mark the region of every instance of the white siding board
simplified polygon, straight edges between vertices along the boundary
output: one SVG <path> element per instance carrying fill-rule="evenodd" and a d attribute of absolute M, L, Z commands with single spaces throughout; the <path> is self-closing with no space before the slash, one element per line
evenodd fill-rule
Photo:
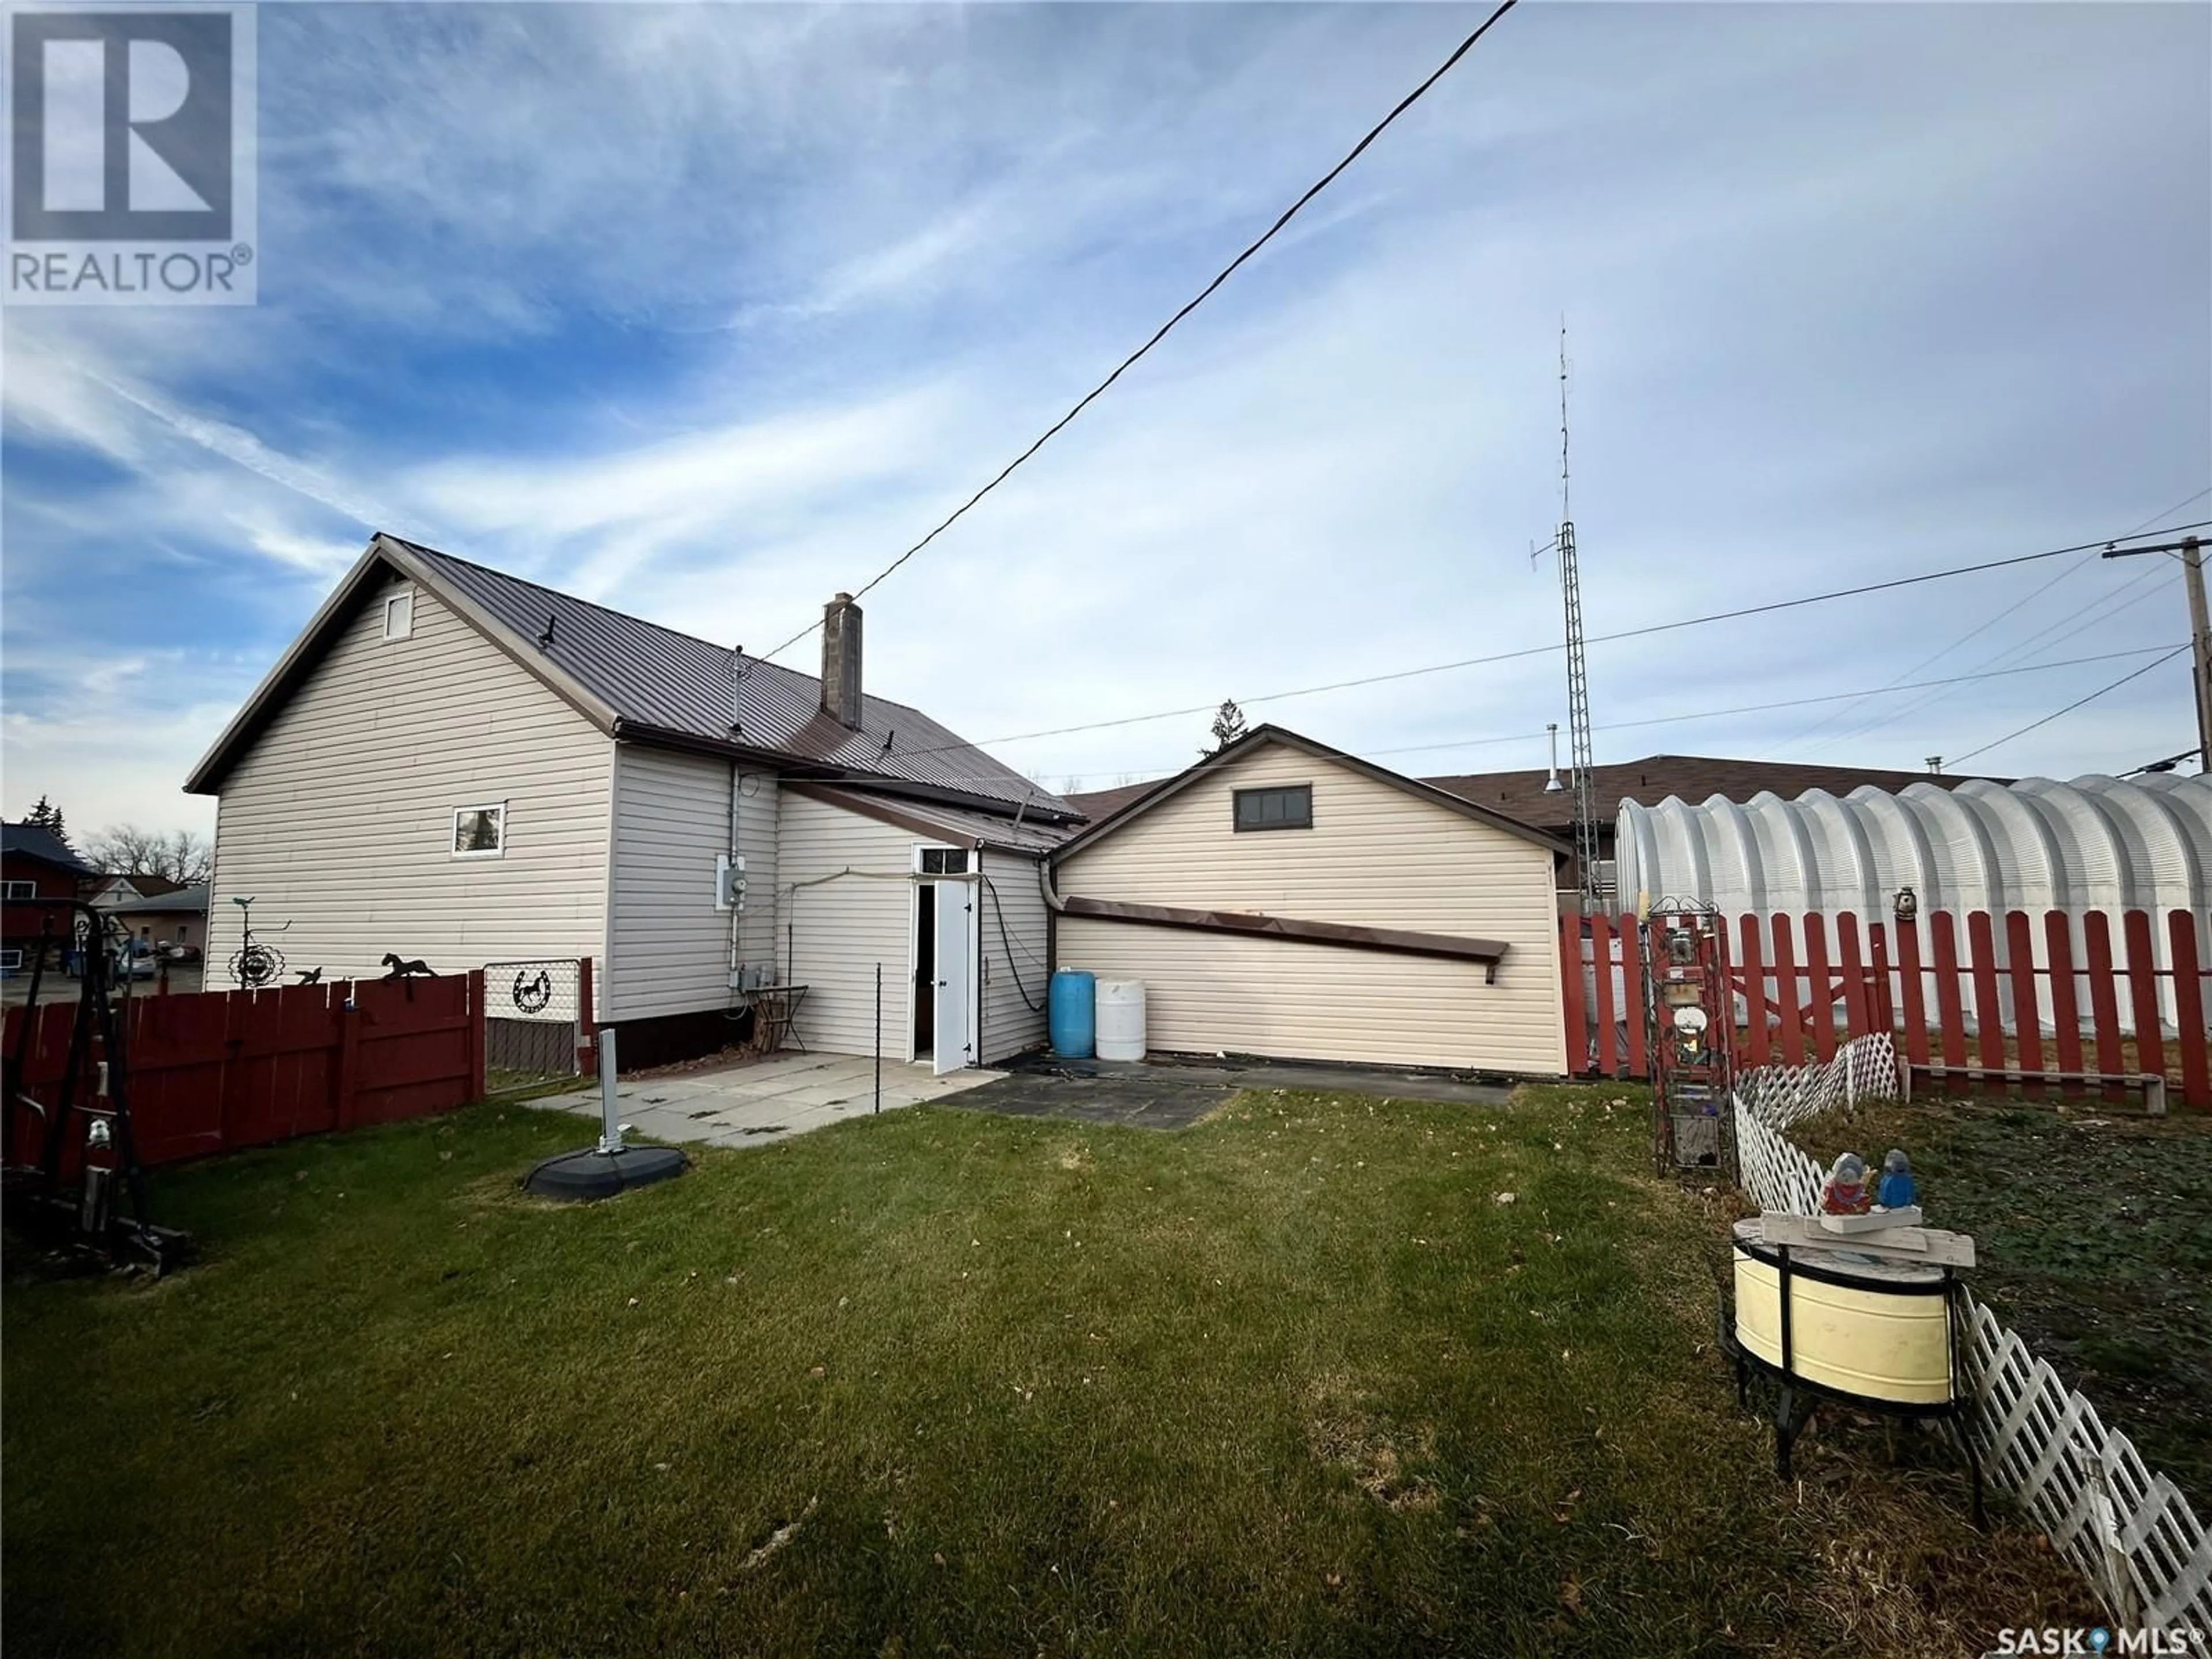
<path fill-rule="evenodd" d="M 986 1065 L 1043 1046 L 1047 1038 L 1046 1002 L 1048 981 L 1047 910 L 1039 886 L 1036 860 L 1021 855 L 986 850 L 980 866 L 991 888 L 981 896 L 981 955 L 983 975 L 980 1063 Z M 1000 926 L 1001 910 L 1006 933 L 1002 939 Z"/>
<path fill-rule="evenodd" d="M 605 939 L 611 739 L 426 592 L 416 589 L 410 638 L 383 641 L 380 596 L 374 595 L 226 779 L 220 799 L 209 921 L 210 988 L 228 985 L 228 960 L 240 945 L 238 896 L 252 896 L 256 933 L 282 951 L 291 970 L 320 967 L 329 979 L 379 975 L 386 951 L 423 959 L 442 974 L 507 958 L 598 957 Z M 499 858 L 454 859 L 450 853 L 454 808 L 504 799 L 508 804 L 507 852 Z"/>
<path fill-rule="evenodd" d="M 1149 1043 L 1164 1050 L 1235 1052 L 1557 1074 L 1565 1073 L 1553 860 L 1547 848 L 1302 750 L 1267 744 L 1064 861 L 1056 876 L 1061 893 L 1195 909 L 1210 908 L 1500 940 L 1510 947 L 1491 985 L 1480 964 L 1066 917 L 1060 924 L 1059 963 L 1146 981 Z M 1231 826 L 1234 789 L 1299 783 L 1313 787 L 1312 830 L 1237 833 Z"/>
<path fill-rule="evenodd" d="M 729 988 L 733 915 L 714 908 L 716 860 L 729 849 L 732 769 L 726 760 L 623 744 L 616 763 L 612 907 L 606 991 L 602 1000 L 606 1018 L 638 1019 L 729 1006 L 735 1000 Z M 775 960 L 778 792 L 774 776 L 747 771 L 739 779 L 738 833 L 749 883 L 745 910 L 737 919 L 739 963 L 769 964 Z"/>
<path fill-rule="evenodd" d="M 289 969 L 322 969 L 327 979 L 379 975 L 385 951 L 425 960 L 439 973 L 455 973 L 506 957 L 599 956 L 605 917 L 609 737 L 418 587 L 411 638 L 383 640 L 383 602 L 374 597 L 227 778 L 215 816 L 215 869 L 208 906 L 208 985 L 227 988 L 239 939 L 239 898 L 254 899 L 254 933 L 283 951 Z M 507 800 L 507 851 L 499 858 L 453 858 L 453 808 Z"/>
<path fill-rule="evenodd" d="M 810 987 L 796 1024 L 810 1050 L 864 1055 L 875 1052 L 877 967 L 881 964 L 883 1051 L 887 1060 L 904 1060 L 909 1050 L 913 834 L 790 791 L 780 795 L 777 906 L 782 979 Z"/>

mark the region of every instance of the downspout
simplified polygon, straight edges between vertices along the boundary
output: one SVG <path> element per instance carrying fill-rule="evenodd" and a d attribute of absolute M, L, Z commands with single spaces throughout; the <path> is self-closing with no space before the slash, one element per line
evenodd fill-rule
<path fill-rule="evenodd" d="M 730 769 L 728 858 L 733 888 L 742 854 L 741 817 L 742 775 L 740 763 L 732 760 Z M 744 914 L 742 895 L 733 890 L 731 894 L 727 982 L 734 994 L 742 957 L 742 925 Z"/>
<path fill-rule="evenodd" d="M 733 889 L 730 896 L 730 924 L 726 1000 L 732 1009 L 738 1006 L 739 972 L 742 964 L 744 905 L 742 890 L 736 890 L 742 855 L 741 815 L 742 779 L 741 763 L 733 758 L 731 763 L 727 861 Z M 742 644 L 731 651 L 730 736 L 733 738 L 742 738 L 741 687 L 747 672 L 744 666 Z"/>
<path fill-rule="evenodd" d="M 1048 981 L 1060 967 L 1057 947 L 1059 919 L 1066 908 L 1065 901 L 1055 890 L 1052 880 L 1048 858 L 1041 858 L 1036 862 L 1041 893 L 1048 908 L 1046 963 Z"/>
<path fill-rule="evenodd" d="M 1048 860 L 1041 858 L 1037 862 L 1038 878 L 1042 895 L 1050 913 L 1055 915 L 1065 912 L 1066 902 L 1063 897 L 1058 894 L 1053 886 Z"/>

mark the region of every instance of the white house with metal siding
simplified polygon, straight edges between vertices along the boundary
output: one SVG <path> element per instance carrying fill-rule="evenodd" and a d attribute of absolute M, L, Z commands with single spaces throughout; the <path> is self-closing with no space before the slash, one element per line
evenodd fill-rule
<path fill-rule="evenodd" d="M 939 1069 L 1001 1058 L 1042 1043 L 1046 926 L 1038 865 L 1080 819 L 1064 804 L 911 708 L 862 694 L 860 610 L 842 594 L 826 608 L 821 679 L 380 534 L 196 769 L 186 787 L 218 795 L 208 983 L 225 985 L 248 897 L 257 935 L 281 947 L 290 968 L 333 979 L 379 975 L 387 952 L 447 974 L 526 957 L 591 960 L 598 1020 L 617 1026 L 632 1063 L 716 1047 L 761 988 L 804 984 L 796 1035 L 819 1052 L 873 1052 L 876 967 L 884 967 L 885 1058 L 931 1058 Z"/>
<path fill-rule="evenodd" d="M 1547 833 L 1274 726 L 1263 726 L 1063 844 L 1049 862 L 1059 902 L 1054 963 L 1146 984 L 1150 1045 L 1158 1051 L 1244 1054 L 1540 1075 L 1565 1074 L 1554 864 L 1563 848 Z"/>
<path fill-rule="evenodd" d="M 386 574 L 336 632 L 318 664 L 224 776 L 217 811 L 207 951 L 211 989 L 238 947 L 244 913 L 233 899 L 252 897 L 253 926 L 297 969 L 321 969 L 327 979 L 381 975 L 386 951 L 457 967 L 501 957 L 600 957 L 607 912 L 608 823 L 616 746 L 609 737 L 418 586 Z M 454 857 L 450 850 L 456 809 L 501 803 L 511 831 L 501 857 Z M 384 599 L 406 599 L 410 625 L 386 638 Z"/>

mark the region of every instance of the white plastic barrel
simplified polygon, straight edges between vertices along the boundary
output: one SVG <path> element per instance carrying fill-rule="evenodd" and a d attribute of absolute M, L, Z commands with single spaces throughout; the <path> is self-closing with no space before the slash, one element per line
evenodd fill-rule
<path fill-rule="evenodd" d="M 1141 1060 L 1146 1055 L 1146 992 L 1142 981 L 1101 977 L 1096 982 L 1096 1054 L 1101 1060 Z"/>

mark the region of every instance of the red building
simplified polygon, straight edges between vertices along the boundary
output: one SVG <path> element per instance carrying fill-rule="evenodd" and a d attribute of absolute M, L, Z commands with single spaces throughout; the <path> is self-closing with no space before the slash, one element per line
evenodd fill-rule
<path fill-rule="evenodd" d="M 0 823 L 0 975 L 28 969 L 48 927 L 57 945 L 70 938 L 74 918 L 65 908 L 36 904 L 35 900 L 77 898 L 85 884 L 97 873 L 48 829 L 30 823 Z"/>

